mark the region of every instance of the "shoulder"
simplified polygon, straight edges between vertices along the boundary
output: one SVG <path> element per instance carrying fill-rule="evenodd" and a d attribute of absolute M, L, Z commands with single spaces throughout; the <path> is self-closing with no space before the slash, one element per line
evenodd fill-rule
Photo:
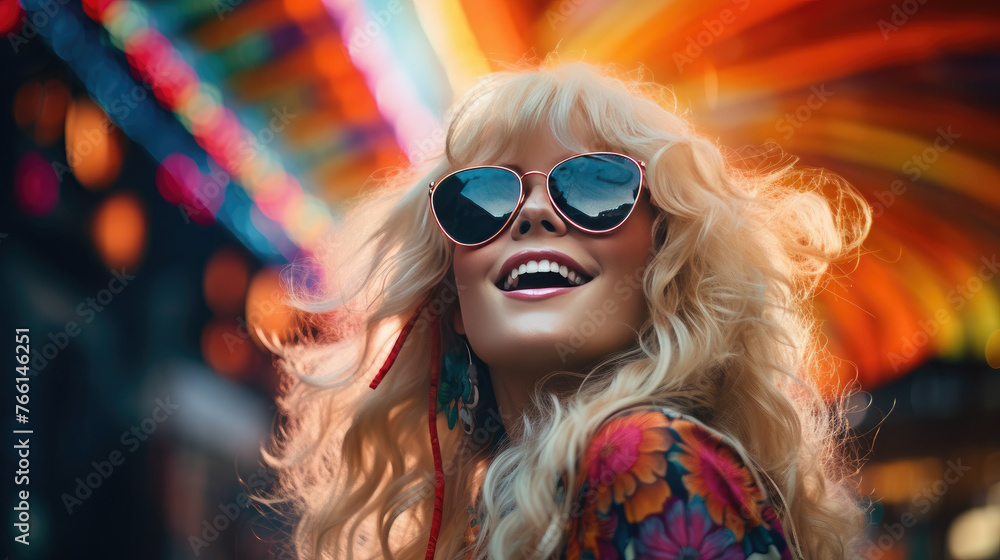
<path fill-rule="evenodd" d="M 765 558 L 790 558 L 780 523 L 764 488 L 730 440 L 691 417 L 664 407 L 644 406 L 617 413 L 603 422 L 589 443 L 580 461 L 581 469 L 576 489 L 578 502 L 571 519 L 569 557 L 591 557 L 584 553 L 589 550 L 597 558 L 616 557 L 609 552 L 617 550 L 625 557 L 670 557 L 684 547 L 710 546 L 720 554 L 717 558 L 742 559 L 759 552 Z"/>

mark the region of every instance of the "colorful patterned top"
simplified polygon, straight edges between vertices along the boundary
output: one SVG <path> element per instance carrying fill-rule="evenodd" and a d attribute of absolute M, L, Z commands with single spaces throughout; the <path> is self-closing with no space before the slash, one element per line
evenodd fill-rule
<path fill-rule="evenodd" d="M 610 417 L 598 430 L 585 453 L 575 505 L 567 529 L 567 543 L 560 557 L 564 560 L 656 559 L 713 560 L 792 560 L 792 556 L 781 524 L 767 492 L 724 438 L 694 419 L 665 407 L 632 408 Z M 466 535 L 470 543 L 478 532 L 474 518 Z M 565 480 L 558 481 L 556 500 L 564 498 Z"/>

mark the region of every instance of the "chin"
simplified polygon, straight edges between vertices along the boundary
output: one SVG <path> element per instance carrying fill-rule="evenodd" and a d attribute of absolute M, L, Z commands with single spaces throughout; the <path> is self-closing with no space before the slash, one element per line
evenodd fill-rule
<path fill-rule="evenodd" d="M 496 333 L 481 344 L 476 344 L 477 340 L 470 339 L 478 356 L 489 365 L 507 370 L 520 370 L 536 372 L 542 375 L 551 371 L 572 371 L 585 374 L 585 368 L 620 348 L 616 346 L 604 348 L 605 344 L 590 340 L 579 333 L 579 329 L 574 327 L 545 331 L 527 331 L 500 334 Z"/>

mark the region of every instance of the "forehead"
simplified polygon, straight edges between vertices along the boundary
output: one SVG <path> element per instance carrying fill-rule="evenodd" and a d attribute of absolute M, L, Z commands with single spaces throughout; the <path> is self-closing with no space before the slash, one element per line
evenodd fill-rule
<path fill-rule="evenodd" d="M 546 131 L 538 134 L 534 134 L 517 142 L 493 161 L 496 163 L 523 172 L 532 170 L 547 171 L 559 162 L 573 155 L 595 150 L 578 139 L 573 138 L 568 142 L 561 142 L 550 133 Z"/>
<path fill-rule="evenodd" d="M 536 170 L 546 171 L 561 161 L 574 155 L 591 152 L 620 150 L 609 150 L 602 142 L 594 141 L 593 135 L 576 132 L 561 134 L 546 127 L 540 127 L 534 131 L 517 137 L 511 137 L 501 149 L 492 154 L 488 153 L 478 154 L 486 163 L 503 165 L 521 172 Z"/>
<path fill-rule="evenodd" d="M 520 160 L 529 159 L 543 149 L 547 153 L 561 152 L 560 160 L 575 154 L 596 151 L 623 151 L 601 139 L 601 135 L 589 118 L 581 109 L 564 115 L 551 113 L 530 124 L 525 122 L 497 122 L 496 118 L 489 117 L 477 127 L 472 128 L 473 132 L 464 138 L 456 138 L 457 142 L 450 154 L 454 156 L 453 164 L 460 167 L 478 164 L 519 164 Z M 555 164 L 557 160 L 548 165 Z"/>

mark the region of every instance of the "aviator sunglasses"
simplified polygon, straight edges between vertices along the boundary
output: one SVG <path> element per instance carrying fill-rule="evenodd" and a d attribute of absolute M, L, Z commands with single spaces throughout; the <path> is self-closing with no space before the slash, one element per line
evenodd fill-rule
<path fill-rule="evenodd" d="M 564 220 L 586 233 L 608 233 L 620 227 L 632 213 L 644 182 L 645 163 L 628 156 L 612 152 L 589 152 L 574 155 L 559 162 L 546 174 L 539 171 L 531 171 L 521 174 L 507 167 L 488 165 L 471 167 L 452 172 L 429 185 L 430 203 L 435 219 L 446 236 L 459 245 L 474 247 L 490 242 L 506 229 L 525 201 L 524 178 L 531 174 L 544 175 L 550 204 Z"/>

